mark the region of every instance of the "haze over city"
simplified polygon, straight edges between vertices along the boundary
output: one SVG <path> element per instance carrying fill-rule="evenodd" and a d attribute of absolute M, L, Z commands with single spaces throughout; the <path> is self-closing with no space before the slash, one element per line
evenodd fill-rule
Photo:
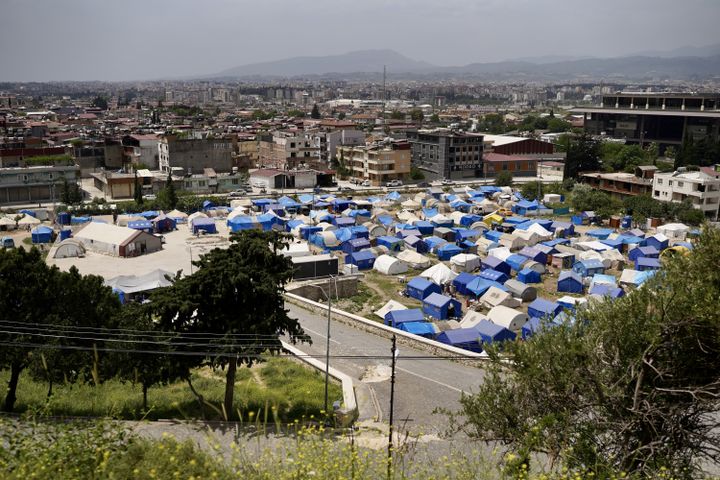
<path fill-rule="evenodd" d="M 406 0 L 386 1 L 314 0 L 310 2 L 271 0 L 260 2 L 167 0 L 108 2 L 86 0 L 0 0 L 0 81 L 100 80 L 115 81 L 175 78 L 207 75 L 245 64 L 302 56 L 336 55 L 356 50 L 391 49 L 416 60 L 442 66 L 550 56 L 554 58 L 613 57 L 642 53 L 665 52 L 687 46 L 699 47 L 718 43 L 717 20 L 720 16 L 720 2 L 709 0 L 674 1 L 670 0 L 607 1 L 592 3 L 563 0 L 529 1 Z"/>

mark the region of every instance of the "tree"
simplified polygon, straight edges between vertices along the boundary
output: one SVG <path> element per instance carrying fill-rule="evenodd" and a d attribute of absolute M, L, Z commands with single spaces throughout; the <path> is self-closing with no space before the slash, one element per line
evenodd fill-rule
<path fill-rule="evenodd" d="M 461 418 L 454 417 L 458 425 L 474 438 L 501 443 L 527 461 L 534 452 L 542 452 L 556 465 L 586 469 L 600 479 L 613 471 L 623 471 L 630 477 L 659 478 L 664 470 L 672 478 L 698 478 L 702 461 L 717 466 L 720 441 L 718 436 L 720 401 L 720 323 L 717 313 L 717 299 L 720 294 L 720 230 L 706 227 L 692 253 L 664 259 L 662 269 L 640 288 L 622 298 L 591 303 L 589 307 L 577 310 L 574 321 L 552 327 L 548 324 L 528 341 L 506 343 L 502 353 L 496 348 L 487 348 L 490 359 L 483 382 L 475 394 L 462 396 Z"/>
<path fill-rule="evenodd" d="M 513 183 L 513 179 L 512 174 L 508 171 L 501 171 L 496 175 L 495 180 L 495 186 L 506 186 L 511 187 Z"/>
<path fill-rule="evenodd" d="M 108 102 L 106 98 L 102 96 L 97 96 L 93 99 L 92 104 L 92 106 L 103 110 L 107 110 L 108 108 Z"/>
<path fill-rule="evenodd" d="M 520 188 L 521 193 L 527 200 L 532 201 L 536 199 L 542 199 L 543 197 L 544 186 L 542 182 L 536 181 L 531 181 L 523 184 Z"/>
<path fill-rule="evenodd" d="M 425 176 L 423 172 L 416 166 L 411 166 L 410 177 L 413 180 L 424 180 Z"/>
<path fill-rule="evenodd" d="M 548 118 L 547 124 L 547 128 L 550 132 L 555 133 L 566 132 L 571 130 L 572 126 L 569 122 L 556 117 Z"/>
<path fill-rule="evenodd" d="M 422 122 L 424 118 L 424 114 L 421 108 L 415 108 L 410 111 L 410 115 L 413 122 L 418 122 L 418 123 Z"/>
<path fill-rule="evenodd" d="M 394 120 L 402 120 L 405 118 L 405 114 L 403 112 L 396 110 L 394 110 L 391 114 L 390 118 Z"/>
<path fill-rule="evenodd" d="M 178 197 L 171 174 L 168 174 L 164 188 L 159 191 L 157 197 L 158 203 L 162 208 L 167 210 L 171 210 L 176 208 L 178 201 Z"/>
<path fill-rule="evenodd" d="M 346 117 L 346 113 L 344 112 L 340 112 L 338 115 L 338 120 L 344 120 Z"/>
<path fill-rule="evenodd" d="M 433 113 L 431 116 L 430 121 L 431 123 L 435 123 L 436 124 L 441 122 L 437 113 Z"/>
<path fill-rule="evenodd" d="M 321 115 L 318 107 L 317 104 L 314 104 L 310 115 L 312 119 L 320 119 L 321 117 Z"/>
<path fill-rule="evenodd" d="M 573 189 L 570 199 L 571 204 L 575 212 L 588 211 L 595 211 L 601 216 L 606 217 L 618 213 L 622 207 L 620 201 L 611 197 L 605 193 L 595 189 L 585 184 L 577 184 Z"/>
<path fill-rule="evenodd" d="M 289 117 L 298 118 L 303 118 L 307 115 L 304 111 L 297 109 L 290 109 L 292 110 L 288 110 L 287 114 Z"/>
<path fill-rule="evenodd" d="M 670 146 L 666 148 L 664 152 L 664 156 L 669 159 L 674 159 L 677 155 L 677 151 L 674 147 Z"/>
<path fill-rule="evenodd" d="M 139 179 L 137 175 L 137 171 L 135 171 L 134 178 L 134 200 L 138 206 L 143 204 L 143 199 L 142 188 Z"/>
<path fill-rule="evenodd" d="M 234 388 L 237 365 L 256 363 L 259 355 L 267 351 L 276 352 L 281 349 L 280 336 L 287 334 L 292 341 L 308 339 L 297 320 L 289 317 L 284 307 L 284 287 L 293 277 L 293 264 L 288 258 L 278 253 L 286 244 L 286 236 L 274 231 L 266 232 L 247 230 L 232 235 L 229 249 L 214 249 L 193 263 L 198 268 L 192 275 L 178 279 L 172 286 L 157 292 L 150 300 L 161 329 L 189 333 L 220 334 L 218 342 L 225 342 L 226 347 L 222 353 L 206 360 L 212 366 L 227 367 L 224 407 L 227 419 L 233 415 Z M 242 334 L 243 341 L 233 338 Z"/>
<path fill-rule="evenodd" d="M 600 167 L 600 143 L 587 134 L 582 134 L 569 144 L 568 146 L 565 164 L 564 178 L 578 178 L 580 173 L 588 171 L 597 171 Z"/>

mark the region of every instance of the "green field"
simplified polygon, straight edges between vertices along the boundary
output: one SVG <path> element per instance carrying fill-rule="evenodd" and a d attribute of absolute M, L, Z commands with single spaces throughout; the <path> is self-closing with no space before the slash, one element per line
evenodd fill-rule
<path fill-rule="evenodd" d="M 198 401 L 184 381 L 150 388 L 148 392 L 148 411 L 143 411 L 142 392 L 140 385 L 112 379 L 103 382 L 96 386 L 90 383 L 79 383 L 53 386 L 53 395 L 47 400 L 48 383 L 35 381 L 24 371 L 18 384 L 16 412 L 40 412 L 51 415 L 105 417 L 130 420 L 145 419 L 199 419 L 203 417 Z M 324 404 L 324 375 L 289 359 L 271 358 L 251 368 L 244 367 L 238 368 L 235 387 L 234 418 L 241 416 L 243 421 L 278 422 L 284 423 L 322 415 Z M 223 419 L 219 410 L 224 394 L 225 380 L 224 371 L 205 368 L 193 372 L 192 381 L 195 388 L 209 404 L 203 407 L 205 418 L 215 420 Z M 328 401 L 342 400 L 341 388 L 331 382 Z M 1 385 L 6 385 L 9 377 L 9 371 L 1 371 L 0 376 Z"/>

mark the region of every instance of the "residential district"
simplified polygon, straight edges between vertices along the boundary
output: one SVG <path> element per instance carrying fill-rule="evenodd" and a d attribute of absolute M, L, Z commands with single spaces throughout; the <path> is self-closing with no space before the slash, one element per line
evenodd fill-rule
<path fill-rule="evenodd" d="M 702 231 L 717 222 L 720 211 L 720 92 L 684 85 L 565 84 L 561 85 L 335 82 L 266 84 L 198 82 L 3 84 L 0 91 L 0 224 L 3 248 L 41 248 L 49 265 L 101 276 L 124 303 L 142 302 L 152 293 L 193 272 L 194 261 L 216 248 L 229 247 L 233 233 L 249 230 L 286 232 L 291 240 L 282 253 L 291 258 L 296 273 L 287 288 L 286 305 L 315 342 L 288 348 L 299 356 L 316 357 L 314 367 L 326 371 L 325 354 L 344 393 L 335 406 L 338 417 L 379 424 L 391 417 L 388 361 L 373 360 L 371 355 L 387 355 L 393 335 L 403 344 L 400 355 L 450 357 L 430 368 L 410 359 L 399 375 L 395 418 L 414 418 L 411 427 L 439 435 L 445 422 L 432 413 L 437 404 L 422 399 L 442 399 L 445 406 L 458 408 L 460 392 L 470 392 L 483 378 L 473 362 L 485 358 L 488 345 L 530 339 L 540 331 L 573 320 L 576 311 L 596 301 L 611 301 L 631 294 L 661 269 L 663 259 L 690 253 Z"/>

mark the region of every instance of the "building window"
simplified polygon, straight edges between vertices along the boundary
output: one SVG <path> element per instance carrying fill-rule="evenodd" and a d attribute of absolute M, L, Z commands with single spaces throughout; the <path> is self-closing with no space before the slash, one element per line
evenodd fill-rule
<path fill-rule="evenodd" d="M 655 190 L 654 195 L 655 196 L 657 197 L 660 196 L 660 192 L 657 190 Z"/>
<path fill-rule="evenodd" d="M 507 171 L 508 169 L 508 165 L 507 163 L 503 163 L 502 165 L 502 169 L 503 171 Z"/>
<path fill-rule="evenodd" d="M 684 182 L 680 182 L 680 180 L 677 185 L 679 187 L 677 188 L 682 188 L 684 186 Z"/>
<path fill-rule="evenodd" d="M 671 180 L 669 180 L 668 184 L 669 186 L 673 186 L 673 181 Z"/>
<path fill-rule="evenodd" d="M 204 187 L 206 186 L 206 182 L 204 181 L 199 181 L 198 184 L 199 187 Z"/>
<path fill-rule="evenodd" d="M 658 178 L 657 181 L 658 184 L 661 185 L 663 184 L 663 180 L 660 178 Z"/>

